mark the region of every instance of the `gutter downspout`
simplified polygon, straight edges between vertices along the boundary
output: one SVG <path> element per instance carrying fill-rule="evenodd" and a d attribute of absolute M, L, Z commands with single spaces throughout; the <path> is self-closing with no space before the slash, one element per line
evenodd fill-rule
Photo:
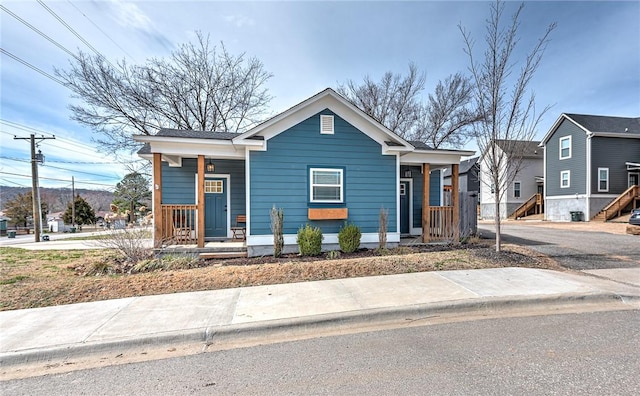
<path fill-rule="evenodd" d="M 593 135 L 588 132 L 586 142 L 586 184 L 587 182 L 586 189 L 586 211 L 585 215 L 586 221 L 590 221 L 591 217 L 590 213 L 591 185 L 591 175 L 592 171 L 591 162 L 591 140 Z"/>

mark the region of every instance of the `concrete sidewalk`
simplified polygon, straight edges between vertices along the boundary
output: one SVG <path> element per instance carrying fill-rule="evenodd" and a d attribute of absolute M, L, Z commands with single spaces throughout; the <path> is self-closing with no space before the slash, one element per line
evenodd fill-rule
<path fill-rule="evenodd" d="M 174 345 L 178 343 L 201 343 L 205 345 L 278 335 L 286 338 L 288 333 L 305 331 L 310 334 L 342 327 L 365 326 L 381 322 L 416 320 L 452 313 L 475 315 L 507 308 L 516 309 L 534 306 L 551 310 L 558 306 L 600 303 L 613 304 L 614 309 L 640 309 L 640 287 L 599 277 L 575 273 L 523 268 L 501 268 L 477 270 L 430 272 L 251 287 L 129 298 L 42 308 L 0 312 L 0 363 L 2 367 L 109 352 L 126 352 L 128 348 Z M 628 268 L 623 276 L 640 279 L 640 268 L 630 274 Z"/>

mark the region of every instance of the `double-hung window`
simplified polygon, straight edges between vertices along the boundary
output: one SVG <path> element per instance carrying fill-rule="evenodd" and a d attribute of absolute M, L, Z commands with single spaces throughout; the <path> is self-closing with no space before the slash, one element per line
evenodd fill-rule
<path fill-rule="evenodd" d="M 520 198 L 521 196 L 521 182 L 519 181 L 515 181 L 513 186 L 514 188 L 514 198 Z"/>
<path fill-rule="evenodd" d="M 608 192 L 609 190 L 609 168 L 598 168 L 598 191 L 601 192 Z"/>
<path fill-rule="evenodd" d="M 560 187 L 563 188 L 569 188 L 570 186 L 570 171 L 568 170 L 564 170 L 566 171 L 561 171 L 560 176 Z"/>
<path fill-rule="evenodd" d="M 571 136 L 566 136 L 559 139 L 559 159 L 566 159 L 571 158 Z"/>
<path fill-rule="evenodd" d="M 343 169 L 327 168 L 310 168 L 310 202 L 315 203 L 344 203 L 344 178 Z"/>

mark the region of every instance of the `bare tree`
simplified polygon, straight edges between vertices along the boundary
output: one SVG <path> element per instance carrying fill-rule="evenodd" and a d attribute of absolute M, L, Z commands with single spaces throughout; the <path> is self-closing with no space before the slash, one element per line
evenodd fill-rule
<path fill-rule="evenodd" d="M 211 45 L 208 37 L 198 33 L 196 43 L 183 44 L 167 58 L 156 58 L 148 60 L 145 65 L 129 65 L 123 60 L 115 67 L 103 57 L 80 53 L 71 61 L 69 70 L 56 70 L 56 74 L 82 103 L 70 107 L 73 119 L 103 136 L 95 140 L 106 152 L 116 152 L 124 149 L 133 150 L 139 145 L 130 138 L 132 134 L 154 135 L 160 128 L 190 129 L 210 131 L 241 132 L 260 121 L 271 98 L 264 85 L 273 76 L 264 70 L 262 62 L 255 58 L 246 58 L 244 53 L 237 56 L 230 54 L 222 44 L 219 49 Z"/>
<path fill-rule="evenodd" d="M 447 77 L 444 81 L 439 81 L 433 94 L 429 94 L 428 100 L 424 105 L 415 130 L 411 137 L 414 140 L 424 141 L 433 148 L 448 147 L 462 147 L 471 140 L 474 135 L 471 126 L 475 123 L 483 119 L 482 114 L 470 106 L 473 98 L 473 86 L 468 78 L 460 73 L 456 73 Z"/>
<path fill-rule="evenodd" d="M 419 116 L 421 107 L 419 99 L 419 95 L 424 88 L 425 80 L 424 73 L 419 73 L 415 64 L 410 64 L 408 74 L 404 76 L 389 72 L 385 73 L 379 82 L 373 81 L 369 76 L 365 76 L 362 85 L 350 80 L 338 86 L 337 91 L 371 117 L 397 134 L 404 137 L 408 136 L 414 129 Z"/>
<path fill-rule="evenodd" d="M 429 94 L 427 102 L 422 102 L 421 94 L 424 90 L 425 80 L 424 73 L 419 73 L 415 65 L 410 63 L 407 76 L 386 72 L 379 82 L 375 82 L 368 76 L 364 76 L 364 81 L 360 84 L 350 80 L 338 87 L 337 91 L 370 116 L 403 138 L 410 140 L 418 140 L 428 143 L 432 148 L 448 147 L 461 147 L 470 140 L 469 126 L 481 119 L 469 105 L 472 98 L 472 86 L 468 78 L 459 73 L 449 76 L 443 81 L 439 81 L 433 94 Z"/>
<path fill-rule="evenodd" d="M 465 51 L 469 58 L 470 64 L 469 68 L 474 86 L 475 102 L 480 113 L 485 115 L 485 121 L 474 125 L 478 147 L 481 153 L 481 172 L 487 172 L 489 188 L 495 193 L 495 221 L 496 251 L 501 251 L 500 214 L 500 205 L 508 186 L 514 179 L 521 167 L 525 153 L 520 151 L 528 145 L 513 143 L 517 141 L 531 141 L 534 136 L 540 120 L 550 107 L 546 106 L 537 114 L 535 104 L 535 95 L 528 92 L 528 86 L 540 63 L 551 33 L 555 29 L 556 23 L 550 24 L 524 59 L 518 62 L 519 70 L 517 74 L 515 68 L 514 51 L 519 41 L 517 32 L 521 13 L 524 3 L 519 6 L 512 16 L 510 23 L 504 26 L 503 19 L 505 4 L 498 0 L 490 6 L 490 15 L 486 26 L 484 58 L 479 61 L 473 56 L 474 42 L 469 31 L 459 26 L 465 42 Z M 497 141 L 508 146 L 499 147 Z"/>

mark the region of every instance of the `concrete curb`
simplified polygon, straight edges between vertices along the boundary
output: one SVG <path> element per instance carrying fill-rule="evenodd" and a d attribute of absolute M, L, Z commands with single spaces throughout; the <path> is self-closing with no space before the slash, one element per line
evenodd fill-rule
<path fill-rule="evenodd" d="M 305 335 L 363 327 L 395 323 L 410 323 L 435 317 L 470 313 L 477 314 L 544 307 L 549 309 L 590 304 L 617 304 L 622 309 L 640 308 L 640 296 L 622 295 L 607 292 L 599 293 L 550 295 L 544 296 L 489 297 L 403 306 L 362 310 L 240 324 L 215 326 L 188 329 L 133 338 L 62 345 L 49 347 L 0 353 L 0 366 L 5 367 L 54 361 L 63 361 L 71 358 L 108 353 L 121 352 L 134 349 L 202 343 L 203 346 L 220 345 L 232 342 L 236 343 Z"/>

